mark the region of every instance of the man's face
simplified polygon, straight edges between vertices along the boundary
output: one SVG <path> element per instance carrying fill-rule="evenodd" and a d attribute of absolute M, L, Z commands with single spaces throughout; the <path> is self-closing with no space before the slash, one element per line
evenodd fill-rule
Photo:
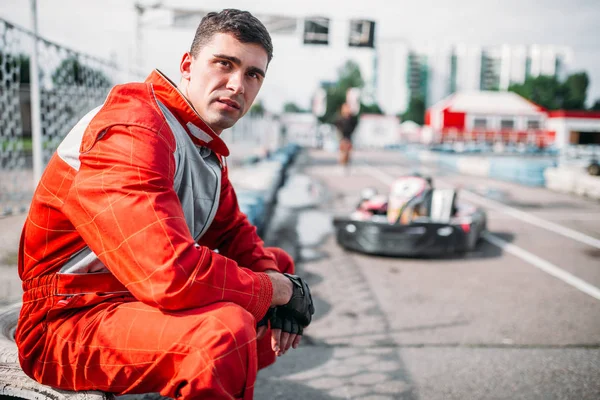
<path fill-rule="evenodd" d="M 184 55 L 180 67 L 182 78 L 179 88 L 187 98 L 204 121 L 218 134 L 234 125 L 248 110 L 252 104 L 263 82 L 268 63 L 268 54 L 259 44 L 239 42 L 232 34 L 217 33 L 212 38 L 199 52 L 194 58 L 189 52 Z"/>

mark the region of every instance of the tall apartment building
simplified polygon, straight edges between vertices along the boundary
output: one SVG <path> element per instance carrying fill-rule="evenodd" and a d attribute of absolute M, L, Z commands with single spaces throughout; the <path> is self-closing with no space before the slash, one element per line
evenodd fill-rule
<path fill-rule="evenodd" d="M 527 76 L 554 75 L 560 79 L 564 79 L 573 60 L 573 52 L 569 47 L 533 45 L 472 46 L 463 44 L 452 46 L 433 46 L 425 48 L 413 48 L 402 42 L 385 42 L 378 45 L 377 99 L 380 106 L 388 114 L 396 114 L 404 112 L 411 97 L 420 95 L 425 99 L 427 107 L 457 91 L 480 90 L 507 90 L 511 83 L 524 83 Z"/>

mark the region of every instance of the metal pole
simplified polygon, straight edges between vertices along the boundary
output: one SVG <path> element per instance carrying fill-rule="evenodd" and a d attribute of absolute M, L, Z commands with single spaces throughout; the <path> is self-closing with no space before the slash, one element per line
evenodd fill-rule
<path fill-rule="evenodd" d="M 136 11 L 135 30 L 134 69 L 137 71 L 143 70 L 143 59 L 142 44 L 143 40 L 142 31 L 142 17 L 145 11 L 145 6 L 138 2 L 134 4 L 135 13 Z M 134 79 L 138 79 L 136 76 Z"/>
<path fill-rule="evenodd" d="M 32 30 L 34 34 L 33 42 L 33 49 L 30 61 L 30 72 L 31 108 L 32 140 L 33 175 L 34 187 L 38 184 L 44 168 L 43 161 L 42 131 L 41 124 L 40 84 L 39 79 L 38 46 L 37 48 L 38 38 L 37 11 L 37 0 L 30 0 L 32 23 Z"/>

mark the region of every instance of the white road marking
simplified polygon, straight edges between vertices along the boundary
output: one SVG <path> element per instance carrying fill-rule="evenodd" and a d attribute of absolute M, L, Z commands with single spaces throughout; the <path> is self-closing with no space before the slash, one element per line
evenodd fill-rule
<path fill-rule="evenodd" d="M 555 218 L 558 220 L 579 221 L 600 221 L 600 214 L 588 214 L 582 213 L 578 214 L 572 213 L 574 214 L 553 214 L 548 217 Z M 499 210 L 488 210 L 488 219 L 501 220 L 514 220 L 514 217 L 506 214 Z M 538 215 L 540 218 L 544 218 L 542 216 Z"/>
<path fill-rule="evenodd" d="M 492 244 L 515 256 L 516 256 L 529 263 L 535 267 L 557 278 L 583 292 L 599 300 L 600 300 L 600 289 L 567 272 L 555 265 L 531 253 L 492 234 L 485 232 L 481 236 Z"/>
<path fill-rule="evenodd" d="M 511 254 L 522 259 L 535 267 L 589 295 L 600 301 L 600 289 L 588 283 L 555 265 L 513 244 L 507 242 L 486 231 L 482 236 L 485 240 Z M 390 184 L 396 179 L 383 171 L 367 164 L 365 167 L 369 174 L 375 178 L 386 184 Z M 514 217 L 523 220 L 519 214 L 529 215 L 525 213 L 507 206 L 499 204 L 503 212 L 507 212 L 503 208 L 518 212 L 509 214 Z M 540 219 L 541 222 L 547 222 L 547 223 L 583 236 L 593 240 L 597 240 L 588 236 L 561 226 Z M 549 228 L 530 221 L 525 221 L 541 227 L 552 230 Z M 594 247 L 600 248 L 600 244 Z"/>
<path fill-rule="evenodd" d="M 519 220 L 542 228 L 561 235 L 584 244 L 600 249 L 600 240 L 572 229 L 543 219 L 493 200 L 489 199 L 467 190 L 462 189 L 461 194 L 471 200 L 476 201 L 490 208 L 495 209 L 512 216 Z"/>

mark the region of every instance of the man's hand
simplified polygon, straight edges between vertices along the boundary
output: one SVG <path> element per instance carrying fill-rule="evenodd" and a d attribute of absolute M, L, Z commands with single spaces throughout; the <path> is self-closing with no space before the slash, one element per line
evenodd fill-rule
<path fill-rule="evenodd" d="M 303 332 L 303 327 L 285 310 L 280 306 L 275 308 L 270 320 L 272 332 L 271 345 L 277 356 L 285 354 L 290 347 L 297 348 L 301 340 Z"/>
<path fill-rule="evenodd" d="M 270 321 L 272 330 L 272 347 L 278 357 L 285 353 L 290 347 L 297 348 L 300 342 L 304 328 L 311 322 L 314 311 L 314 307 L 309 287 L 301 278 L 295 275 L 277 273 L 276 271 L 269 271 L 269 276 L 273 282 L 274 292 L 272 304 L 276 306 L 271 308 L 263 319 L 257 324 L 257 338 L 259 339 L 263 337 L 267 329 L 267 321 Z M 292 284 L 292 292 L 288 297 L 287 290 L 288 288 L 279 280 L 283 278 Z M 289 300 L 282 304 L 279 302 L 287 298 Z M 277 289 L 281 289 L 281 293 L 276 293 Z"/>
<path fill-rule="evenodd" d="M 271 307 L 263 320 L 259 321 L 257 328 L 257 339 L 260 339 L 266 334 L 268 323 L 271 319 L 275 310 L 274 306 L 280 306 L 289 302 L 293 293 L 293 284 L 290 279 L 278 271 L 268 270 L 266 272 L 271 280 L 273 288 L 273 295 L 271 303 Z M 271 338 L 271 345 L 277 356 L 281 356 L 295 343 L 295 348 L 298 346 L 301 336 L 296 339 L 296 334 L 288 346 L 289 333 L 285 332 L 282 333 L 281 329 L 275 329 L 272 325 Z"/>
<path fill-rule="evenodd" d="M 263 338 L 267 331 L 269 327 L 269 322 L 272 315 L 274 311 L 274 308 L 270 308 L 267 312 L 265 316 L 257 323 L 257 340 L 259 340 Z"/>
<path fill-rule="evenodd" d="M 311 294 L 309 287 L 303 279 L 296 275 L 286 274 L 284 275 L 294 284 L 293 289 L 293 293 L 288 303 L 279 308 L 279 314 L 283 313 L 285 317 L 290 317 L 296 321 L 297 321 L 300 326 L 305 327 L 309 325 L 315 310 L 314 307 Z"/>

